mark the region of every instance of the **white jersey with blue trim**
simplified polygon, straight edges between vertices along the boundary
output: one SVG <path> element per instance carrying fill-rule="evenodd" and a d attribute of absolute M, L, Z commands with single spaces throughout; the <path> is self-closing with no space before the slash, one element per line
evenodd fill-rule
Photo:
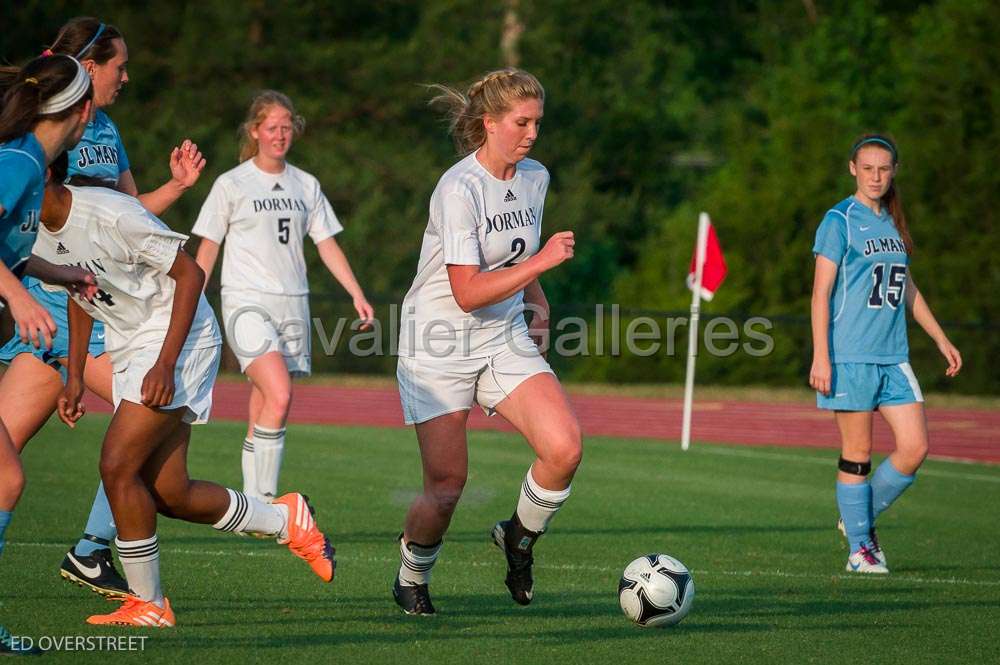
<path fill-rule="evenodd" d="M 31 132 L 0 145 L 0 204 L 3 208 L 3 213 L 0 217 L 0 256 L 5 266 L 17 275 L 21 274 L 32 251 L 39 225 L 39 217 L 44 191 L 46 160 L 44 150 Z"/>
<path fill-rule="evenodd" d="M 119 181 L 120 174 L 130 169 L 129 161 L 118 128 L 106 113 L 98 108 L 93 119 L 88 124 L 80 141 L 75 147 L 68 151 L 68 178 L 77 175 L 86 175 L 115 183 Z"/>
<path fill-rule="evenodd" d="M 399 354 L 437 354 L 449 344 L 448 336 L 459 342 L 458 349 L 472 357 L 488 353 L 507 334 L 516 335 L 526 331 L 523 315 L 523 290 L 498 303 L 467 313 L 460 308 L 453 294 L 447 270 L 447 265 L 474 265 L 484 272 L 511 267 L 535 254 L 539 250 L 544 203 L 550 175 L 543 165 L 531 158 L 518 162 L 514 178 L 502 181 L 489 173 L 472 153 L 451 167 L 440 179 L 431 197 L 428 222 L 423 238 L 416 276 L 402 304 Z"/>
<path fill-rule="evenodd" d="M 879 215 L 851 196 L 839 203 L 826 214 L 817 231 L 813 253 L 824 256 L 838 265 L 837 277 L 830 298 L 830 355 L 832 363 L 862 363 L 895 364 L 907 362 L 909 357 L 906 323 L 906 290 L 909 257 L 891 215 L 883 208 Z"/>
<path fill-rule="evenodd" d="M 73 199 L 66 224 L 54 233 L 42 226 L 35 247 L 35 254 L 53 263 L 85 267 L 96 275 L 99 291 L 92 303 L 73 295 L 77 303 L 95 319 L 103 321 L 106 327 L 106 348 L 116 372 L 124 369 L 133 354 L 143 349 L 162 345 L 169 327 L 176 283 L 167 275 L 188 236 L 171 231 L 163 222 L 147 211 L 137 199 L 105 187 L 69 187 Z M 183 349 L 207 348 L 221 344 L 221 335 L 214 315 L 204 295 L 200 295 L 196 313 Z"/>
<path fill-rule="evenodd" d="M 303 248 L 306 234 L 316 243 L 334 236 L 343 230 L 317 179 L 310 174 L 288 163 L 281 174 L 263 172 L 250 159 L 217 177 L 191 232 L 220 244 L 225 240 L 221 277 L 222 290 L 244 291 L 248 290 L 280 295 L 307 295 L 309 290 Z"/>

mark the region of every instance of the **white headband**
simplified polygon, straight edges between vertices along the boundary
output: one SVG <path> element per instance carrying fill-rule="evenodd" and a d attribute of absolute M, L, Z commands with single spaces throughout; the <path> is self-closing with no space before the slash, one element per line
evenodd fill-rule
<path fill-rule="evenodd" d="M 74 79 L 62 90 L 47 100 L 40 108 L 39 115 L 46 115 L 58 113 L 71 107 L 83 97 L 89 89 L 91 84 L 90 77 L 80 63 L 75 59 L 71 58 L 77 69 Z"/>

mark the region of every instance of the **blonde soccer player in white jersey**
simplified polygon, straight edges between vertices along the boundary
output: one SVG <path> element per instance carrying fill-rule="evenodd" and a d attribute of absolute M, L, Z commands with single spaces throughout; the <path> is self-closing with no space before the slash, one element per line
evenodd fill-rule
<path fill-rule="evenodd" d="M 363 330 L 373 318 L 373 311 L 334 236 L 343 229 L 316 178 L 285 160 L 295 138 L 301 135 L 305 124 L 286 95 L 266 89 L 254 97 L 242 128 L 241 164 L 217 178 L 191 233 L 202 237 L 195 259 L 207 275 L 211 275 L 222 243 L 226 242 L 221 275 L 223 322 L 229 344 L 251 384 L 248 425 L 242 456 L 244 492 L 265 501 L 276 496 L 285 439 L 285 427 L 292 397 L 292 378 L 311 374 L 311 347 L 308 284 L 303 249 L 306 234 L 312 239 L 325 266 L 351 297 Z"/>
<path fill-rule="evenodd" d="M 61 419 L 72 427 L 82 415 L 83 374 L 93 319 L 101 320 L 106 326 L 106 350 L 112 362 L 115 411 L 103 442 L 99 468 L 118 531 L 116 546 L 131 593 L 125 596 L 122 606 L 111 614 L 90 616 L 88 623 L 154 627 L 174 626 L 174 614 L 161 589 L 156 514 L 208 525 L 222 531 L 259 533 L 274 536 L 302 559 L 327 583 L 333 578 L 334 548 L 316 525 L 306 497 L 289 493 L 268 504 L 213 483 L 189 479 L 186 460 L 192 425 L 207 422 L 212 402 L 212 388 L 219 364 L 221 337 L 215 317 L 202 292 L 204 273 L 182 247 L 187 237 L 172 231 L 132 197 L 106 187 L 64 186 L 65 162 L 53 170 L 45 191 L 35 252 L 47 261 L 88 267 L 97 277 L 98 293 L 91 303 L 72 293 L 68 308 L 70 332 L 68 378 L 57 409 Z"/>
<path fill-rule="evenodd" d="M 423 464 L 424 490 L 411 504 L 400 540 L 401 565 L 392 590 L 397 604 L 408 614 L 435 614 L 428 590 L 430 574 L 468 474 L 466 425 L 470 409 L 477 402 L 489 415 L 499 413 L 524 435 L 536 456 L 523 481 L 513 516 L 494 525 L 491 537 L 507 558 L 506 585 L 517 604 L 528 605 L 533 597 L 533 545 L 567 498 L 582 452 L 580 427 L 564 392 L 534 341 L 548 326 L 548 303 L 537 278 L 573 256 L 573 233 L 558 232 L 540 249 L 541 224 L 549 176 L 544 166 L 526 157 L 539 135 L 545 92 L 535 76 L 516 69 L 494 71 L 473 84 L 465 94 L 437 85 L 442 94 L 433 100 L 449 106 L 452 132 L 459 150 L 467 155 L 441 177 L 433 194 L 416 277 L 403 302 L 397 376 L 405 421 L 415 426 Z M 529 331 L 522 312 L 526 305 L 535 312 Z"/>

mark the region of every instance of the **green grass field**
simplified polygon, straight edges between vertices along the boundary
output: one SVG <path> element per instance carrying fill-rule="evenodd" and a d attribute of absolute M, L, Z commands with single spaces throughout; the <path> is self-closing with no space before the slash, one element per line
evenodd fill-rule
<path fill-rule="evenodd" d="M 1000 467 L 930 461 L 912 490 L 880 521 L 880 533 L 893 573 L 886 579 L 856 578 L 842 572 L 847 550 L 837 530 L 833 493 L 834 455 L 829 451 L 696 445 L 687 453 L 662 442 L 591 438 L 570 501 L 536 549 L 536 601 L 527 609 L 513 605 L 504 587 L 502 556 L 486 540 L 493 522 L 510 514 L 531 453 L 519 439 L 505 434 L 472 433 L 470 479 L 434 574 L 432 589 L 439 614 L 431 618 L 410 618 L 399 613 L 388 591 L 399 562 L 395 538 L 420 478 L 414 435 L 408 430 L 292 426 L 289 431 L 282 489 L 301 489 L 313 498 L 321 525 L 331 533 L 338 550 L 338 574 L 331 586 L 317 582 L 306 565 L 274 543 L 216 533 L 210 527 L 160 520 L 162 578 L 179 620 L 177 629 L 148 632 L 143 658 L 148 662 L 381 663 L 571 662 L 575 663 L 882 662 L 914 663 L 997 662 L 1000 652 L 995 636 L 1000 629 L 1000 535 L 995 523 L 1000 501 Z M 81 531 L 97 480 L 96 460 L 107 417 L 89 415 L 73 433 L 53 421 L 24 453 L 29 485 L 12 523 L 0 571 L 0 619 L 16 634 L 39 636 L 134 634 L 123 629 L 95 629 L 83 623 L 86 615 L 113 608 L 97 596 L 60 580 L 56 571 L 65 551 Z M 693 611 L 681 625 L 665 629 L 641 629 L 630 624 L 618 609 L 616 591 L 620 571 L 633 557 L 652 552 L 670 553 L 692 568 L 697 590 Z M 216 423 L 196 429 L 190 464 L 193 475 L 237 486 L 242 424 Z M 106 653 L 48 653 L 44 662 L 98 662 Z"/>

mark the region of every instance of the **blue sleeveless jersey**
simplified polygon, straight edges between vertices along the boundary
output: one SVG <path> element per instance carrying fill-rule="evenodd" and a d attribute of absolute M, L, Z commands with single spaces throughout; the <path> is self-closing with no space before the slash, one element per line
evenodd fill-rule
<path fill-rule="evenodd" d="M 87 126 L 80 142 L 68 152 L 68 176 L 81 174 L 114 182 L 118 181 L 120 174 L 129 169 L 129 162 L 118 129 L 109 116 L 99 109 L 94 118 Z M 25 277 L 22 281 L 28 291 L 52 316 L 58 327 L 51 350 L 38 349 L 29 343 L 23 343 L 16 334 L 0 349 L 0 362 L 9 362 L 20 353 L 30 353 L 47 363 L 53 364 L 56 359 L 68 357 L 68 327 L 67 306 L 68 294 L 64 291 L 50 291 L 43 289 L 37 278 Z M 95 356 L 104 353 L 104 323 L 94 320 L 88 353 Z"/>
<path fill-rule="evenodd" d="M 830 354 L 832 363 L 861 363 L 894 364 L 908 362 L 908 342 L 906 324 L 906 288 L 909 258 L 892 218 L 884 208 L 879 216 L 852 196 L 840 202 L 826 214 L 817 231 L 813 251 L 815 255 L 822 255 L 839 266 L 830 301 Z"/>
<path fill-rule="evenodd" d="M 44 191 L 46 164 L 44 151 L 33 134 L 29 133 L 0 145 L 0 203 L 4 211 L 0 219 L 0 257 L 7 268 L 18 275 L 23 271 L 25 263 L 30 256 L 38 229 L 39 217 Z"/>
<path fill-rule="evenodd" d="M 79 144 L 68 152 L 69 162 L 68 176 L 85 175 L 111 181 L 117 182 L 121 173 L 130 169 L 128 158 L 117 127 L 106 113 L 97 109 L 94 119 L 88 124 Z"/>

